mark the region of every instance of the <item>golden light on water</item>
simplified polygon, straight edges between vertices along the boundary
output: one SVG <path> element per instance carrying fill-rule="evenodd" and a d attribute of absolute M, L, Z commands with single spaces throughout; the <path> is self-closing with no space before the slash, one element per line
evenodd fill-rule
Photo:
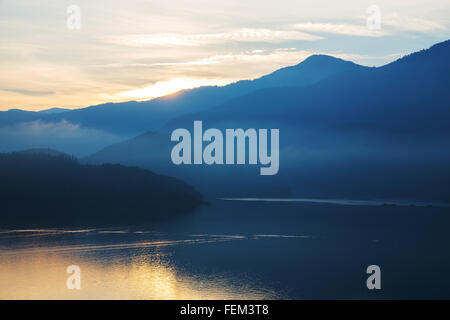
<path fill-rule="evenodd" d="M 0 299 L 189 299 L 267 299 L 276 296 L 273 292 L 252 285 L 246 281 L 234 279 L 227 275 L 206 275 L 189 273 L 177 267 L 171 260 L 171 255 L 164 247 L 169 244 L 159 241 L 154 243 L 134 243 L 102 246 L 54 246 L 0 251 Z M 81 290 L 68 289 L 66 283 L 69 275 L 66 271 L 69 265 L 76 265 L 80 267 L 81 273 Z M 178 241 L 173 245 L 179 245 Z"/>

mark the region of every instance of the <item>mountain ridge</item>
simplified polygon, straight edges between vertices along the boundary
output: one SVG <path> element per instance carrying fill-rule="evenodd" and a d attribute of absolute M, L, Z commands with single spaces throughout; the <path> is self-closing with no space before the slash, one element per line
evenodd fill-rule
<path fill-rule="evenodd" d="M 243 194 L 229 194 L 230 190 L 238 189 L 233 182 L 239 179 L 240 183 L 253 182 L 243 190 L 286 188 L 303 196 L 361 197 L 435 199 L 449 202 L 450 186 L 450 95 L 448 91 L 450 73 L 442 71 L 450 70 L 450 42 L 404 57 L 401 61 L 378 68 L 364 69 L 334 75 L 308 86 L 298 87 L 284 87 L 263 89 L 229 100 L 214 108 L 182 116 L 168 122 L 160 132 L 168 144 L 158 149 L 167 153 L 163 159 L 158 153 L 152 159 L 152 136 L 146 144 L 141 140 L 142 148 L 132 151 L 133 165 L 152 167 L 174 174 L 197 186 L 203 191 L 211 188 L 207 181 L 219 181 L 224 188 L 216 192 L 222 196 L 237 196 Z M 215 168 L 188 166 L 177 168 L 170 165 L 170 134 L 175 127 L 191 129 L 194 120 L 203 120 L 204 130 L 211 128 L 280 128 L 280 174 L 270 178 L 260 178 L 248 168 L 249 172 L 236 168 Z M 119 150 L 107 149 L 108 153 L 100 152 L 89 159 L 114 161 L 114 154 L 127 155 Z M 121 162 L 126 163 L 131 159 L 121 155 Z M 426 61 L 423 66 L 419 61 Z"/>

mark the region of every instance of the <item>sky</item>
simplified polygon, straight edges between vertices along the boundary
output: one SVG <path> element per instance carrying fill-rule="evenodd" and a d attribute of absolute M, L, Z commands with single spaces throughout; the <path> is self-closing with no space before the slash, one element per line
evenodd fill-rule
<path fill-rule="evenodd" d="M 101 103 L 151 99 L 183 89 L 207 85 L 223 85 L 243 79 L 253 79 L 285 66 L 298 64 L 312 54 L 328 54 L 368 66 L 381 66 L 402 56 L 425 48 L 450 38 L 450 0 L 354 0 L 350 1 L 322 0 L 309 1 L 297 0 L 268 1 L 264 0 L 167 0 L 163 1 L 125 0 L 0 0 L 0 110 L 19 109 L 36 111 L 56 107 L 73 109 Z"/>

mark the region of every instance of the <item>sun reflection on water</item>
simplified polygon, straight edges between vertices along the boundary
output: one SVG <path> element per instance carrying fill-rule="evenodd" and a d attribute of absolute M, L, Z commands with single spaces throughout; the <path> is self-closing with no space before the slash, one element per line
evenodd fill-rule
<path fill-rule="evenodd" d="M 197 244 L 212 241 L 232 241 L 233 238 L 201 239 L 196 236 L 192 239 L 169 241 L 146 241 L 115 244 L 71 245 L 34 245 L 30 247 L 4 250 L 0 249 L 0 299 L 269 299 L 275 297 L 275 293 L 251 284 L 247 281 L 236 279 L 229 275 L 202 275 L 184 271 L 173 263 L 168 246 Z M 69 290 L 66 286 L 67 278 L 71 275 L 65 271 L 69 265 L 78 265 L 81 270 L 81 290 Z"/>

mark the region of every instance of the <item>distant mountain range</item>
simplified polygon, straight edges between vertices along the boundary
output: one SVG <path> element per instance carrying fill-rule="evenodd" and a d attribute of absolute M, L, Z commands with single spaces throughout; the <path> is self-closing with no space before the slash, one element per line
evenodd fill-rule
<path fill-rule="evenodd" d="M 82 139 L 76 146 L 87 153 L 98 145 L 105 148 L 81 160 L 88 163 L 117 163 L 142 167 L 181 178 L 198 188 L 201 192 L 215 196 L 280 196 L 295 195 L 321 197 L 384 198 L 450 201 L 450 41 L 445 41 L 381 67 L 371 68 L 323 55 L 312 56 L 295 66 L 284 68 L 252 81 L 241 81 L 222 87 L 202 87 L 143 102 L 110 103 L 76 110 L 46 113 L 15 110 L 0 113 L 0 129 L 7 128 L 0 135 L 0 146 L 8 145 L 2 139 L 22 129 L 26 123 L 37 121 L 17 143 L 27 142 L 27 147 L 52 147 L 50 140 L 60 132 L 47 124 L 62 123 L 71 133 L 86 130 L 75 137 Z M 280 170 L 278 176 L 260 177 L 255 166 L 174 166 L 170 160 L 170 133 L 177 128 L 192 128 L 193 120 L 202 120 L 205 128 L 280 128 Z M 48 126 L 55 132 L 38 142 L 29 142 L 34 135 L 46 131 Z M 63 135 L 62 147 L 70 146 L 69 138 Z M 73 150 L 68 147 L 62 150 L 69 153 Z"/>
<path fill-rule="evenodd" d="M 156 133 L 148 134 L 108 147 L 84 160 L 90 162 L 114 162 L 137 165 L 176 175 L 206 191 L 222 195 L 243 195 L 267 193 L 298 194 L 306 196 L 333 196 L 367 198 L 437 199 L 450 202 L 450 41 L 446 41 L 378 68 L 367 68 L 326 56 L 313 56 L 297 66 L 283 69 L 253 82 L 240 82 L 224 88 L 208 88 L 192 90 L 173 97 L 158 100 L 191 98 L 209 90 L 219 92 L 239 92 L 236 96 L 223 102 L 210 98 L 214 102 L 191 109 L 200 110 L 174 118 Z M 259 177 L 255 167 L 235 167 L 175 166 L 171 164 L 169 134 L 175 128 L 192 128 L 193 120 L 202 120 L 205 128 L 280 128 L 280 173 L 273 177 Z M 229 98 L 232 94 L 222 94 Z M 294 84 L 297 77 L 299 85 Z"/>
<path fill-rule="evenodd" d="M 49 108 L 51 109 L 47 109 L 43 110 L 37 112 L 39 113 L 44 114 L 56 114 L 63 113 L 69 111 L 70 111 L 70 109 L 60 108 Z"/>

